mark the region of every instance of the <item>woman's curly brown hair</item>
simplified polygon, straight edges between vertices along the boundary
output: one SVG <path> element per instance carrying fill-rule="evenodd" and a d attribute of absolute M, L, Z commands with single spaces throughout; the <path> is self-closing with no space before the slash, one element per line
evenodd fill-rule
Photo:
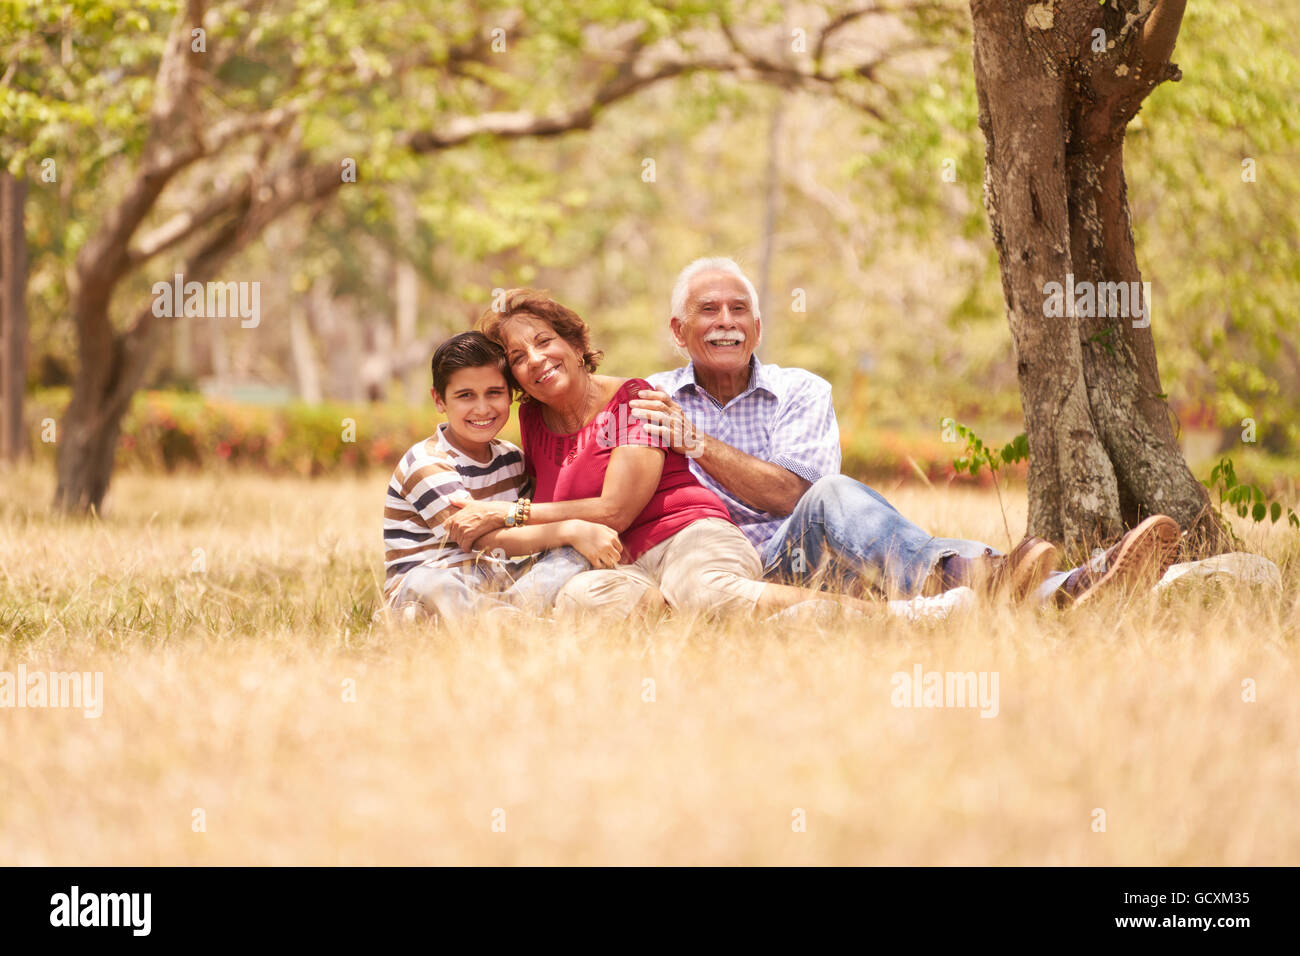
<path fill-rule="evenodd" d="M 505 348 L 502 326 L 511 317 L 526 315 L 545 322 L 582 357 L 583 365 L 590 374 L 595 372 L 603 355 L 603 351 L 591 348 L 589 327 L 575 312 L 551 298 L 547 292 L 528 288 L 517 288 L 506 291 L 501 302 L 486 310 L 477 323 L 477 329 L 492 341 Z M 512 387 L 524 391 L 515 380 L 507 361 L 507 376 Z"/>

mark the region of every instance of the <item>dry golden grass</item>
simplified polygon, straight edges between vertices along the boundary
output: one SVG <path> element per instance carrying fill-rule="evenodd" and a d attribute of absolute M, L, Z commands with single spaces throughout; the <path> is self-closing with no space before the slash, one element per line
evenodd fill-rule
<path fill-rule="evenodd" d="M 890 621 L 785 626 L 670 620 L 635 627 L 537 625 L 524 632 L 461 633 L 370 625 L 380 570 L 378 521 L 383 480 L 290 481 L 238 476 L 118 477 L 108 518 L 94 525 L 49 517 L 49 474 L 31 469 L 4 473 L 0 525 L 0 669 L 103 671 L 103 717 L 56 709 L 0 710 L 0 864 L 430 864 L 593 863 L 1076 864 L 1300 864 L 1300 695 L 1295 694 L 1300 536 L 1278 529 L 1247 529 L 1247 543 L 1284 567 L 1283 595 L 1209 588 L 1061 613 L 983 608 L 931 629 Z M 997 671 L 1000 712 L 986 720 L 974 709 L 905 709 L 891 706 L 891 675 L 919 664 L 927 671 Z M 931 531 L 1007 545 L 993 494 L 908 487 L 882 490 Z M 1009 495 L 1011 528 L 1023 528 L 1023 492 Z M 1106 810 L 1106 832 L 1093 832 L 1094 808 Z M 195 808 L 205 811 L 206 832 L 192 830 Z M 1242 701 L 1245 679 L 1255 681 L 1257 700 Z M 504 833 L 492 829 L 496 809 L 504 810 Z"/>

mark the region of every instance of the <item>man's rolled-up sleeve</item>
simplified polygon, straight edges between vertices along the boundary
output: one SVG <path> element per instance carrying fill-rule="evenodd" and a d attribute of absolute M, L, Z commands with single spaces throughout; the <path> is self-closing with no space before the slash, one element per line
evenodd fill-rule
<path fill-rule="evenodd" d="M 788 470 L 811 483 L 826 475 L 839 474 L 841 465 L 840 435 L 833 405 L 829 383 L 819 378 L 811 377 L 793 392 L 784 406 L 778 410 L 778 419 L 771 432 L 768 460 Z"/>

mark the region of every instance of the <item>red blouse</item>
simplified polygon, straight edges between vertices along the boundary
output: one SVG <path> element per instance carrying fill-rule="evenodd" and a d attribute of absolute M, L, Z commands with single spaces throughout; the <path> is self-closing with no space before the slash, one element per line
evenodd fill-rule
<path fill-rule="evenodd" d="M 534 500 L 542 503 L 600 497 L 612 450 L 625 444 L 664 448 L 665 458 L 660 482 L 649 502 L 622 534 L 623 563 L 629 563 L 696 520 L 711 517 L 732 521 L 722 501 L 694 477 L 684 456 L 664 446 L 662 441 L 644 430 L 642 420 L 630 416 L 630 402 L 640 390 L 653 388 L 645 379 L 633 378 L 623 384 L 596 418 L 573 434 L 556 434 L 543 423 L 541 405 L 531 400 L 520 405 L 520 428 L 526 468 L 534 480 Z"/>

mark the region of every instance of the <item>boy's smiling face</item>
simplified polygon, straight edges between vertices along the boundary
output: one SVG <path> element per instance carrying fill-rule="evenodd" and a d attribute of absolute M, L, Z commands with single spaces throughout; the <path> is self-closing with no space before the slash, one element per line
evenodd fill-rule
<path fill-rule="evenodd" d="M 455 445 L 468 454 L 481 456 L 486 455 L 488 443 L 505 425 L 510 415 L 511 397 L 504 375 L 494 365 L 457 369 L 449 378 L 444 395 L 439 396 L 435 390 L 431 390 L 438 410 L 446 415 L 450 434 Z"/>

